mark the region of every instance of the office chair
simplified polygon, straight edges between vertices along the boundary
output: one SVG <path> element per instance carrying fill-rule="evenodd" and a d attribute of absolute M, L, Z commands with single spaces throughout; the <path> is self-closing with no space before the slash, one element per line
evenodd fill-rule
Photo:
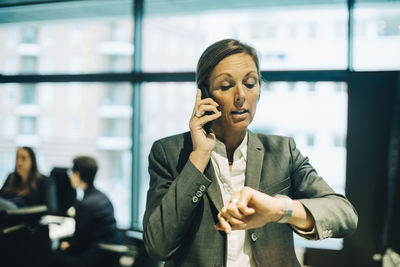
<path fill-rule="evenodd" d="M 150 257 L 145 250 L 143 242 L 141 238 L 142 233 L 137 231 L 125 230 L 120 229 L 122 240 L 122 244 L 103 243 L 99 243 L 98 247 L 104 257 L 104 265 L 100 267 L 158 267 L 163 266 L 161 262 L 155 260 Z"/>
<path fill-rule="evenodd" d="M 57 214 L 55 215 L 62 216 L 68 216 L 67 211 L 73 205 L 76 198 L 76 191 L 71 185 L 67 172 L 68 168 L 62 167 L 54 167 L 50 173 L 50 177 L 54 179 L 56 186 L 58 207 L 57 208 Z"/>

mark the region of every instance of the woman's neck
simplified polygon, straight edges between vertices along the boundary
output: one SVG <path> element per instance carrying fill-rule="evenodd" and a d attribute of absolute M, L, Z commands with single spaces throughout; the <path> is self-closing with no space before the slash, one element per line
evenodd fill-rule
<path fill-rule="evenodd" d="M 242 131 L 235 131 L 227 130 L 218 132 L 220 131 L 215 131 L 215 132 L 217 139 L 224 143 L 226 148 L 227 157 L 229 162 L 233 162 L 233 156 L 234 152 L 241 143 L 246 135 L 246 133 L 247 129 L 246 129 Z"/>
<path fill-rule="evenodd" d="M 18 190 L 17 188 L 17 194 L 20 196 L 24 196 L 28 194 L 30 190 L 30 188 L 28 182 L 28 175 L 26 174 L 22 174 L 18 173 L 19 176 L 21 180 L 21 184 L 20 185 Z"/>
<path fill-rule="evenodd" d="M 21 178 L 21 180 L 22 184 L 26 184 L 27 183 L 29 174 L 24 174 L 26 173 L 22 174 L 19 173 L 19 175 Z"/>

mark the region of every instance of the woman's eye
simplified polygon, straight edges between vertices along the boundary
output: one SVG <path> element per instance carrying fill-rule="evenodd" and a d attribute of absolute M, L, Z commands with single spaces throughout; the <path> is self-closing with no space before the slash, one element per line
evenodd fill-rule
<path fill-rule="evenodd" d="M 244 85 L 248 88 L 252 88 L 256 85 L 253 83 L 247 83 Z"/>
<path fill-rule="evenodd" d="M 220 86 L 221 90 L 227 90 L 232 86 L 229 84 L 227 85 L 222 85 Z"/>
<path fill-rule="evenodd" d="M 249 78 L 243 81 L 244 85 L 248 88 L 253 88 L 257 83 L 257 79 L 252 77 L 249 77 Z"/>

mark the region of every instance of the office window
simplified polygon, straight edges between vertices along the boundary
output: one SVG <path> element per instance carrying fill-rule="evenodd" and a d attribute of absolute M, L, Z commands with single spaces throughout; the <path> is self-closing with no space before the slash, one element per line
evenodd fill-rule
<path fill-rule="evenodd" d="M 333 147 L 339 148 L 344 147 L 346 147 L 346 140 L 345 136 L 337 134 L 334 134 L 333 137 Z"/>
<path fill-rule="evenodd" d="M 109 69 L 114 72 L 122 72 L 129 69 L 132 60 L 130 56 L 118 55 L 110 55 L 109 58 Z"/>
<path fill-rule="evenodd" d="M 121 83 L 110 83 L 106 89 L 104 100 L 104 105 L 118 105 L 129 106 L 131 105 L 129 96 L 130 94 L 131 89 L 129 84 Z"/>
<path fill-rule="evenodd" d="M 38 31 L 37 27 L 25 26 L 24 25 L 21 29 L 21 43 L 28 44 L 34 44 L 38 42 Z"/>
<path fill-rule="evenodd" d="M 309 134 L 306 136 L 306 140 L 307 146 L 311 147 L 314 146 L 315 146 L 315 136 L 313 134 Z"/>
<path fill-rule="evenodd" d="M 126 135 L 129 134 L 130 125 L 131 121 L 129 119 L 119 118 L 103 118 L 103 133 L 102 131 L 103 136 L 116 137 L 124 136 L 126 137 L 130 137 Z"/>
<path fill-rule="evenodd" d="M 35 99 L 36 89 L 34 84 L 22 84 L 21 87 L 20 103 L 23 104 L 35 104 Z"/>
<path fill-rule="evenodd" d="M 354 28 L 354 70 L 400 70 L 400 2 L 396 1 L 375 1 L 359 0 L 355 1 L 354 20 L 355 18 Z"/>
<path fill-rule="evenodd" d="M 142 227 L 142 218 L 144 214 L 146 199 L 146 195 L 149 185 L 148 162 L 148 156 L 152 145 L 155 140 L 171 135 L 187 131 L 189 131 L 189 122 L 195 100 L 196 88 L 195 83 L 191 82 L 178 83 L 172 82 L 164 83 L 144 83 L 142 86 L 142 105 L 141 116 L 142 126 L 140 130 L 141 140 L 141 144 L 140 151 L 141 155 L 140 184 L 139 208 L 138 213 L 133 215 L 135 221 L 135 225 Z"/>
<path fill-rule="evenodd" d="M 2 146 L 2 153 L 0 153 L 0 184 L 3 185 L 9 173 L 15 170 L 15 165 L 16 149 L 8 146 Z"/>
<path fill-rule="evenodd" d="M 123 17 L 91 18 L 76 20 L 47 21 L 39 23 L 32 23 L 34 26 L 27 28 L 23 25 L 17 26 L 22 32 L 22 39 L 20 44 L 12 47 L 7 47 L 6 53 L 3 54 L 3 62 L 9 62 L 7 66 L 0 66 L 0 72 L 8 74 L 27 73 L 38 73 L 42 74 L 57 73 L 69 73 L 114 72 L 129 71 L 132 69 L 133 39 L 133 26 L 131 18 L 124 16 Z M 12 62 L 17 62 L 20 61 L 20 69 L 16 69 L 12 68 Z M 0 37 L 7 29 L 0 26 Z M 37 32 L 43 32 L 43 38 L 37 38 Z M 118 30 L 118 34 L 112 33 Z"/>
<path fill-rule="evenodd" d="M 189 6 L 180 1 L 163 3 L 159 1 L 150 0 L 145 2 L 145 11 L 143 37 L 143 71 L 161 71 L 165 72 L 182 71 L 194 71 L 199 57 L 204 48 L 215 41 L 226 38 L 237 38 L 254 46 L 259 51 L 261 62 L 261 69 L 266 70 L 299 69 L 345 69 L 347 62 L 347 1 L 335 1 L 335 5 L 329 2 L 319 5 L 308 5 L 303 1 L 288 1 L 284 3 L 269 1 L 221 1 L 210 3 L 202 1 L 191 1 Z"/>
<path fill-rule="evenodd" d="M 107 194 L 112 202 L 114 207 L 115 216 L 119 227 L 126 228 L 130 226 L 131 222 L 130 209 L 131 211 L 131 163 L 132 159 L 130 150 L 126 149 L 121 150 L 100 150 L 98 156 L 101 160 L 101 164 L 96 183 L 101 190 Z"/>
<path fill-rule="evenodd" d="M 35 135 L 36 133 L 37 126 L 36 125 L 37 121 L 36 117 L 26 116 L 24 116 L 19 118 L 19 134 L 22 135 Z"/>
<path fill-rule="evenodd" d="M 36 72 L 37 70 L 38 60 L 37 56 L 31 56 L 23 55 L 25 56 L 21 56 L 20 63 L 21 61 L 21 70 L 20 68 L 21 73 L 27 74 L 31 74 Z"/>

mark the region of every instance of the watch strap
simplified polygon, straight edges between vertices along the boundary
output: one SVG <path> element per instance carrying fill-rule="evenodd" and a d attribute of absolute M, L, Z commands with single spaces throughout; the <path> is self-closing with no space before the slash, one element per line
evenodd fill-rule
<path fill-rule="evenodd" d="M 293 202 L 291 198 L 285 195 L 278 195 L 280 194 L 274 196 L 278 198 L 283 198 L 285 201 L 285 212 L 283 216 L 276 222 L 278 223 L 287 223 L 288 219 L 292 216 L 293 210 Z"/>

